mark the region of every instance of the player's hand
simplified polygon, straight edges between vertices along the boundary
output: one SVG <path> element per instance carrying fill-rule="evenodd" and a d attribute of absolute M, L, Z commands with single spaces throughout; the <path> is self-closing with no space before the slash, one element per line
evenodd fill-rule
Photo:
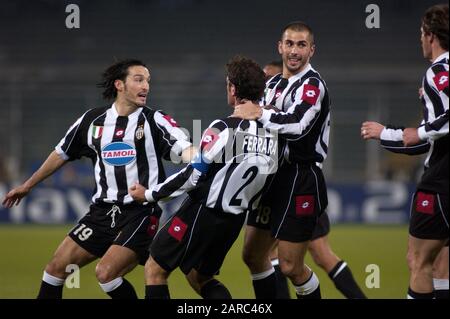
<path fill-rule="evenodd" d="M 361 137 L 366 140 L 371 139 L 380 139 L 380 136 L 382 131 L 385 127 L 381 124 L 377 122 L 367 121 L 362 123 L 361 130 Z"/>
<path fill-rule="evenodd" d="M 424 90 L 423 87 L 420 87 L 418 90 L 419 99 L 423 99 L 422 98 L 424 94 Z"/>
<path fill-rule="evenodd" d="M 24 197 L 30 192 L 30 188 L 24 185 L 18 186 L 20 187 L 15 188 L 8 193 L 5 197 L 2 203 L 3 207 L 10 208 L 15 205 L 18 205 L 22 199 Z"/>
<path fill-rule="evenodd" d="M 405 146 L 409 146 L 419 144 L 421 140 L 420 139 L 418 135 L 418 129 L 416 128 L 405 128 L 403 131 L 403 142 Z"/>
<path fill-rule="evenodd" d="M 262 110 L 260 106 L 250 101 L 246 101 L 242 104 L 238 104 L 240 105 L 235 106 L 233 115 L 231 116 L 234 117 L 239 118 L 247 120 L 254 120 L 259 119 L 262 115 Z"/>
<path fill-rule="evenodd" d="M 146 188 L 138 183 L 134 184 L 129 190 L 129 193 L 135 201 L 142 203 L 147 201 L 146 197 L 145 199 L 145 194 Z"/>

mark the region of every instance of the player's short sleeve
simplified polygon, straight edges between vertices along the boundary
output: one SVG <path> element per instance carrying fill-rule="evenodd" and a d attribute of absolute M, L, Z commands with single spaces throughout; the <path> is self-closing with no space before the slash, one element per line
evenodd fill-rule
<path fill-rule="evenodd" d="M 86 153 L 85 151 L 87 147 L 86 140 L 82 137 L 86 135 L 86 127 L 85 122 L 86 114 L 90 111 L 88 111 L 75 121 L 70 127 L 67 131 L 65 135 L 56 146 L 55 149 L 56 153 L 64 160 L 69 161 L 81 158 Z"/>

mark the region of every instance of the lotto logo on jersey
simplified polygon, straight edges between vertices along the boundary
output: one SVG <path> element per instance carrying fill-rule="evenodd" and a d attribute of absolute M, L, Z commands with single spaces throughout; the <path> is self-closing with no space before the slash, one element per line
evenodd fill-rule
<path fill-rule="evenodd" d="M 311 105 L 315 105 L 320 95 L 320 89 L 315 86 L 309 84 L 305 84 L 303 88 L 303 91 L 302 100 L 307 102 L 307 103 Z"/>
<path fill-rule="evenodd" d="M 209 151 L 219 139 L 219 136 L 215 130 L 211 128 L 208 128 L 205 132 L 203 136 L 203 138 L 201 142 L 201 149 L 207 151 Z"/>
<path fill-rule="evenodd" d="M 299 216 L 305 216 L 312 215 L 314 212 L 314 208 L 315 200 L 313 195 L 299 195 L 301 196 L 296 196 L 296 215 Z"/>
<path fill-rule="evenodd" d="M 417 192 L 416 205 L 416 210 L 417 212 L 431 215 L 434 214 L 434 195 L 421 192 Z"/>
<path fill-rule="evenodd" d="M 135 148 L 131 145 L 127 143 L 123 142 L 114 142 L 105 146 L 102 150 L 102 158 L 104 162 L 110 165 L 117 166 L 121 166 L 126 165 L 130 163 L 135 160 L 136 156 L 136 152 Z"/>
<path fill-rule="evenodd" d="M 174 127 L 178 127 L 178 123 L 172 118 L 168 115 L 164 115 L 163 118 L 168 121 L 171 126 Z"/>
<path fill-rule="evenodd" d="M 448 87 L 449 79 L 448 80 L 449 74 L 449 72 L 441 72 L 437 74 L 436 74 L 434 78 L 433 79 L 438 90 L 441 91 Z"/>
<path fill-rule="evenodd" d="M 175 216 L 168 230 L 169 235 L 176 239 L 177 241 L 181 242 L 185 234 L 188 227 L 180 218 L 176 217 Z"/>

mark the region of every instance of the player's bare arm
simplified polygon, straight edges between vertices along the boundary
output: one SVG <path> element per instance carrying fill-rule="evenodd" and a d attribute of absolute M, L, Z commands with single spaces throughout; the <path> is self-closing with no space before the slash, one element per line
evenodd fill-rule
<path fill-rule="evenodd" d="M 51 175 L 67 162 L 59 156 L 54 150 L 42 165 L 26 182 L 10 191 L 5 197 L 2 203 L 6 208 L 10 208 L 14 205 L 18 205 L 23 197 L 24 197 L 30 192 L 33 187 Z"/>
<path fill-rule="evenodd" d="M 379 140 L 380 138 L 381 133 L 385 127 L 381 124 L 377 122 L 369 121 L 367 121 L 362 123 L 361 130 L 361 137 L 366 140 L 371 139 L 375 139 Z"/>
<path fill-rule="evenodd" d="M 403 142 L 405 146 L 409 146 L 419 144 L 421 141 L 419 137 L 417 128 L 405 128 L 403 131 Z"/>

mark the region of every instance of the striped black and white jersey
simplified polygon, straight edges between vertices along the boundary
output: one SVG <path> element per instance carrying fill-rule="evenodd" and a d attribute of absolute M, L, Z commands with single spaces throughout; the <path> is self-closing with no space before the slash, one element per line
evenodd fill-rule
<path fill-rule="evenodd" d="M 207 207 L 217 209 L 227 213 L 240 214 L 257 208 L 262 193 L 276 171 L 283 148 L 279 143 L 277 135 L 263 128 L 261 124 L 255 121 L 248 121 L 235 118 L 229 118 L 213 121 L 203 135 L 198 154 L 190 164 L 178 173 L 171 176 L 164 182 L 151 189 L 146 190 L 146 199 L 151 202 L 175 197 L 185 192 L 193 199 L 204 203 Z"/>
<path fill-rule="evenodd" d="M 449 157 L 448 153 L 449 141 L 449 89 L 448 85 L 449 67 L 448 60 L 449 56 L 448 51 L 440 56 L 435 60 L 427 71 L 422 82 L 423 94 L 421 98 L 423 105 L 423 119 L 418 129 L 418 134 L 421 140 L 419 144 L 406 147 L 403 143 L 403 127 L 397 127 L 389 125 L 382 131 L 380 137 L 381 145 L 389 151 L 411 155 L 429 153 L 424 162 L 425 171 L 421 181 L 418 186 L 419 189 L 427 190 L 439 193 L 449 194 Z"/>
<path fill-rule="evenodd" d="M 79 118 L 69 129 L 64 137 L 55 148 L 56 152 L 64 159 L 68 161 L 78 159 L 84 156 L 89 158 L 93 161 L 96 187 L 92 197 L 92 203 L 98 203 L 102 202 L 124 204 L 133 202 L 132 198 L 128 193 L 128 189 L 137 182 L 146 187 L 151 187 L 165 180 L 165 174 L 161 158 L 168 160 L 179 158 L 183 150 L 191 146 L 189 139 L 171 117 L 160 111 L 156 111 L 147 107 L 141 107 L 128 116 L 119 116 L 114 103 L 112 106 L 90 109 Z"/>
<path fill-rule="evenodd" d="M 287 79 L 284 78 L 279 74 L 270 79 L 267 83 L 264 96 L 260 104 L 263 105 L 270 105 L 280 110 L 280 112 L 264 109 L 261 117 L 258 121 L 262 123 L 265 128 L 277 131 L 287 139 L 288 145 L 286 157 L 290 162 L 299 163 L 317 163 L 320 167 L 327 155 L 329 138 L 330 124 L 330 100 L 327 87 L 319 73 L 308 64 L 305 70 Z"/>

